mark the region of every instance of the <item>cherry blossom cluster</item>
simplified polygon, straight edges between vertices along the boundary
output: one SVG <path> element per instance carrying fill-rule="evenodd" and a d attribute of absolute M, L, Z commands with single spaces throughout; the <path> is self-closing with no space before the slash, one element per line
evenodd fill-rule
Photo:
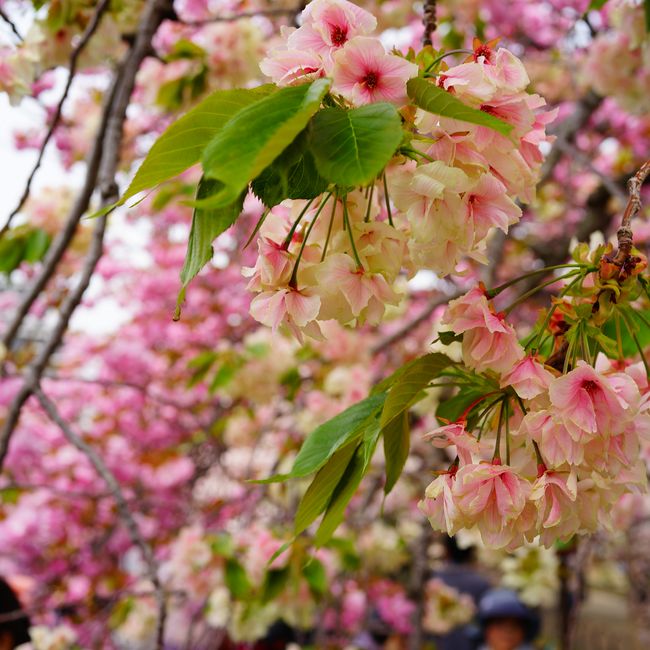
<path fill-rule="evenodd" d="M 455 446 L 457 456 L 449 470 L 441 473 L 426 489 L 425 499 L 419 504 L 434 528 L 452 535 L 460 529 L 477 527 L 486 546 L 515 548 L 537 537 L 546 546 L 610 523 L 612 508 L 624 493 L 644 490 L 646 479 L 646 465 L 639 457 L 641 441 L 650 431 L 650 388 L 643 364 L 613 363 L 600 354 L 594 366 L 580 359 L 570 371 L 561 373 L 524 350 L 513 327 L 494 308 L 481 286 L 451 302 L 442 321 L 457 335 L 462 335 L 462 362 L 468 369 L 499 379 L 494 391 L 477 400 L 485 406 L 496 396 L 494 413 L 488 405 L 478 436 L 468 429 L 465 417 L 435 429 L 425 436 L 437 447 Z M 485 439 L 483 432 L 496 429 L 496 436 Z M 508 395 L 515 399 L 512 409 Z"/>
<path fill-rule="evenodd" d="M 495 116 L 512 125 L 514 131 L 507 137 L 489 128 L 438 116 L 418 109 L 406 123 L 410 145 L 401 151 L 384 173 L 371 187 L 346 193 L 335 189 L 312 201 L 286 201 L 268 214 L 260 231 L 257 263 L 248 272 L 250 290 L 257 293 L 250 310 L 255 319 L 274 328 L 284 324 L 301 340 L 303 334 L 319 339 L 323 320 L 335 319 L 342 324 L 379 323 L 387 305 L 396 306 L 401 302 L 397 281 L 404 269 L 410 274 L 426 268 L 440 275 L 454 273 L 468 256 L 484 263 L 486 239 L 496 227 L 504 232 L 522 216 L 516 200 L 531 201 L 542 158 L 539 145 L 549 140 L 544 129 L 556 113 L 538 111 L 545 103 L 541 97 L 526 92 L 529 79 L 521 62 L 508 50 L 477 42 L 468 61 L 442 71 L 436 80 L 439 86 L 469 106 Z M 332 76 L 332 93 L 354 106 L 383 100 L 406 105 L 406 82 L 419 73 L 417 65 L 386 51 L 378 38 L 367 35 L 375 28 L 375 18 L 355 5 L 341 0 L 326 2 L 315 0 L 304 10 L 301 28 L 284 32 L 285 46 L 272 52 L 260 67 L 279 84 L 294 84 L 325 75 Z"/>
<path fill-rule="evenodd" d="M 522 63 L 507 48 L 494 49 L 490 43 L 484 45 L 476 42 L 474 53 L 467 61 L 441 72 L 437 84 L 466 104 L 500 118 L 514 127 L 511 136 L 506 137 L 488 128 L 437 116 L 418 109 L 415 120 L 417 131 L 412 143 L 420 159 L 391 167 L 388 172 L 390 195 L 398 209 L 408 218 L 409 254 L 413 267 L 430 269 L 441 275 L 452 274 L 467 255 L 485 263 L 486 238 L 496 228 L 504 232 L 522 216 L 516 201 L 529 202 L 533 199 L 542 156 L 538 145 L 551 139 L 545 133 L 545 126 L 554 119 L 556 111 L 538 112 L 545 102 L 540 96 L 526 92 L 529 79 Z"/>

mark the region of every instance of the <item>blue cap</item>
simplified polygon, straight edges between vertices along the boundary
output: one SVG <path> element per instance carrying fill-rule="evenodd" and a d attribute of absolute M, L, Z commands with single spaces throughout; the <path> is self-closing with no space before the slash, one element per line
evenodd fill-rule
<path fill-rule="evenodd" d="M 491 620 L 501 618 L 513 618 L 520 619 L 525 626 L 527 639 L 530 640 L 536 636 L 539 625 L 539 619 L 535 612 L 526 606 L 518 597 L 513 590 L 499 588 L 490 590 L 484 595 L 480 601 L 478 611 L 478 617 L 483 627 Z"/>

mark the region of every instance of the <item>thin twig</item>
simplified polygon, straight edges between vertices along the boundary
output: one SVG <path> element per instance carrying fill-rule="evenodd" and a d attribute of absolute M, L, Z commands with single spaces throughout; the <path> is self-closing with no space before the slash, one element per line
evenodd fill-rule
<path fill-rule="evenodd" d="M 432 35 L 436 30 L 437 26 L 436 5 L 436 0 L 425 0 L 423 7 L 423 19 L 424 31 L 422 41 L 423 46 L 432 46 Z"/>
<path fill-rule="evenodd" d="M 24 190 L 15 208 L 9 215 L 7 220 L 0 230 L 0 240 L 8 230 L 14 218 L 22 209 L 30 194 L 32 182 L 42 162 L 45 150 L 57 127 L 61 118 L 64 104 L 68 96 L 76 72 L 79 59 L 82 53 L 99 26 L 102 18 L 110 4 L 110 0 L 102 0 L 96 8 L 79 41 L 72 51 L 70 57 L 66 84 L 38 153 L 37 159 L 27 179 Z"/>
<path fill-rule="evenodd" d="M 617 232 L 618 246 L 618 251 L 612 261 L 618 266 L 623 267 L 630 256 L 631 251 L 633 247 L 633 232 L 631 228 L 631 220 L 640 212 L 642 205 L 640 193 L 643 183 L 650 174 L 650 160 L 647 160 L 641 167 L 636 174 L 628 180 L 629 199 L 621 221 L 621 225 Z"/>
<path fill-rule="evenodd" d="M 302 3 L 296 8 L 279 8 L 262 10 L 245 12 L 223 16 L 216 16 L 200 20 L 190 21 L 179 21 L 185 25 L 199 27 L 214 23 L 230 23 L 249 18 L 262 17 L 267 17 L 269 18 L 287 16 L 292 16 L 301 11 L 304 3 Z"/>
<path fill-rule="evenodd" d="M 127 531 L 132 542 L 141 552 L 147 569 L 147 573 L 155 592 L 158 610 L 157 648 L 163 648 L 164 630 L 166 615 L 166 602 L 164 590 L 158 574 L 158 566 L 152 548 L 143 537 L 130 509 L 120 486 L 115 477 L 96 450 L 82 439 L 61 416 L 55 404 L 49 399 L 39 385 L 34 388 L 33 393 L 51 420 L 59 427 L 66 438 L 71 444 L 85 455 L 106 484 L 116 503 L 119 516 Z"/>
<path fill-rule="evenodd" d="M 627 202 L 628 196 L 619 184 L 609 176 L 598 170 L 593 164 L 588 156 L 577 148 L 574 144 L 570 142 L 563 136 L 559 136 L 554 144 L 558 149 L 569 156 L 571 160 L 575 160 L 583 167 L 598 177 L 603 185 L 609 192 L 613 196 L 617 198 L 623 203 Z"/>
<path fill-rule="evenodd" d="M 428 320 L 437 308 L 462 295 L 461 291 L 454 294 L 438 296 L 432 299 L 422 312 L 406 323 L 392 334 L 381 340 L 371 348 L 371 354 L 378 354 L 384 351 L 395 343 L 403 339 L 412 331 L 420 325 Z"/>
<path fill-rule="evenodd" d="M 567 118 L 550 130 L 550 134 L 557 136 L 557 139 L 546 157 L 540 173 L 540 179 L 537 186 L 540 186 L 547 182 L 552 177 L 555 167 L 561 159 L 563 152 L 560 143 L 564 142 L 571 143 L 574 141 L 576 133 L 585 126 L 593 114 L 603 101 L 603 98 L 590 90 L 586 95 L 579 100 L 570 114 Z"/>
<path fill-rule="evenodd" d="M 102 217 L 96 221 L 89 253 L 85 261 L 81 276 L 75 288 L 66 298 L 60 309 L 58 322 L 51 332 L 46 343 L 26 373 L 25 379 L 9 407 L 0 434 L 0 467 L 1 469 L 8 451 L 11 436 L 19 419 L 22 407 L 38 385 L 51 356 L 59 345 L 67 329 L 71 316 L 81 301 L 103 251 L 103 242 L 106 223 L 106 217 Z"/>
<path fill-rule="evenodd" d="M 18 30 L 15 24 L 1 6 L 0 8 L 0 18 L 9 26 L 11 30 L 14 34 L 21 42 L 24 40 L 22 36 Z"/>

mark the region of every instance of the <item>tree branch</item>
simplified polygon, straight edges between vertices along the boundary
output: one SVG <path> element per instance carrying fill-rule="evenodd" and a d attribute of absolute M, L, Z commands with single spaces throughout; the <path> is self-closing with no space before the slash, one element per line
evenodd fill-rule
<path fill-rule="evenodd" d="M 64 104 L 68 96 L 77 68 L 79 57 L 98 28 L 104 14 L 110 5 L 110 0 L 102 0 L 96 8 L 79 41 L 72 51 L 69 62 L 68 71 L 68 76 L 65 87 L 43 141 L 39 149 L 37 159 L 29 175 L 23 192 L 15 208 L 9 215 L 5 224 L 0 229 L 0 240 L 9 229 L 14 218 L 22 209 L 29 196 L 33 180 L 41 165 L 45 150 L 59 123 L 61 117 Z"/>
<path fill-rule="evenodd" d="M 578 149 L 573 143 L 568 141 L 565 136 L 558 136 L 554 145 L 558 150 L 567 155 L 571 160 L 575 160 L 580 165 L 599 178 L 602 184 L 612 196 L 617 198 L 623 203 L 627 202 L 628 196 L 617 182 L 610 177 L 596 169 L 587 155 Z"/>
<path fill-rule="evenodd" d="M 629 193 L 629 199 L 623 215 L 621 225 L 617 232 L 618 246 L 618 250 L 612 262 L 618 266 L 623 267 L 630 256 L 633 245 L 633 232 L 631 228 L 631 220 L 640 212 L 642 205 L 640 193 L 643 183 L 650 174 L 650 160 L 647 160 L 641 167 L 636 174 L 629 179 L 627 185 Z"/>
<path fill-rule="evenodd" d="M 167 612 L 165 594 L 158 573 L 158 566 L 151 547 L 144 539 L 134 518 L 119 484 L 113 474 L 96 451 L 71 429 L 68 423 L 63 419 L 55 405 L 45 394 L 39 384 L 32 391 L 49 417 L 61 430 L 63 434 L 71 444 L 85 455 L 106 484 L 116 503 L 119 516 L 127 531 L 132 542 L 141 551 L 147 570 L 147 575 L 153 586 L 158 607 L 158 621 L 156 637 L 157 648 L 162 650 L 164 643 L 164 631 Z"/>
<path fill-rule="evenodd" d="M 71 216 L 80 219 L 88 204 L 97 178 L 99 186 L 101 208 L 108 206 L 118 198 L 118 188 L 115 180 L 123 134 L 123 126 L 137 72 L 151 45 L 151 41 L 158 27 L 172 6 L 172 0 L 150 0 L 145 7 L 138 31 L 138 35 L 117 76 L 107 114 L 104 134 L 99 133 L 95 145 L 96 156 L 92 160 L 97 169 L 89 170 L 84 187 Z M 76 286 L 67 296 L 60 309 L 58 322 L 49 335 L 46 343 L 28 370 L 24 381 L 10 405 L 0 433 L 0 469 L 3 464 L 7 454 L 11 436 L 19 418 L 22 407 L 29 397 L 39 385 L 41 377 L 53 353 L 60 343 L 67 329 L 71 317 L 81 300 L 103 251 L 103 242 L 107 219 L 104 215 L 96 220 L 89 252 L 83 266 L 80 278 Z M 23 318 L 38 294 L 32 287 L 29 296 L 32 302 L 21 304 L 19 310 L 20 320 L 15 319 L 4 342 L 6 347 L 19 328 Z M 51 260 L 45 264 L 51 276 L 58 260 Z M 35 284 L 43 288 L 48 278 L 39 276 Z M 72 222 L 71 240 L 76 224 L 75 219 L 68 219 Z M 59 259 L 67 247 L 69 241 L 61 247 Z"/>
<path fill-rule="evenodd" d="M 301 12 L 304 7 L 304 3 L 301 3 L 296 7 L 288 9 L 279 8 L 262 10 L 245 12 L 223 16 L 217 16 L 201 20 L 191 21 L 178 21 L 185 25 L 197 27 L 203 26 L 214 23 L 229 23 L 244 19 L 258 17 L 266 17 L 270 18 L 286 16 L 291 17 Z"/>
<path fill-rule="evenodd" d="M 586 125 L 593 114 L 603 101 L 603 98 L 592 91 L 590 91 L 577 102 L 574 109 L 568 117 L 551 130 L 551 134 L 557 136 L 556 142 L 552 147 L 545 160 L 540 173 L 540 178 L 538 186 L 543 184 L 550 180 L 555 167 L 562 157 L 563 151 L 560 143 L 572 143 L 577 132 Z"/>
<path fill-rule="evenodd" d="M 74 236 L 78 222 L 87 210 L 97 183 L 99 184 L 101 208 L 107 206 L 116 200 L 118 189 L 114 179 L 119 159 L 119 152 L 122 140 L 122 128 L 140 64 L 150 51 L 152 39 L 158 27 L 172 9 L 172 0 L 150 0 L 145 10 L 132 47 L 120 66 L 108 95 L 100 126 L 89 157 L 84 184 L 64 227 L 50 247 L 44 261 L 42 269 L 30 287 L 20 304 L 2 339 L 5 348 L 9 349 L 25 317 L 51 277 Z"/>
<path fill-rule="evenodd" d="M 15 24 L 1 6 L 0 8 L 0 18 L 9 26 L 11 30 L 14 34 L 21 42 L 24 40 L 22 36 L 18 30 Z"/>
<path fill-rule="evenodd" d="M 374 356 L 384 351 L 395 343 L 403 339 L 422 323 L 426 322 L 437 308 L 462 295 L 462 291 L 449 295 L 436 295 L 428 304 L 423 311 L 411 320 L 406 323 L 392 334 L 381 340 L 371 348 L 371 352 Z"/>
<path fill-rule="evenodd" d="M 437 27 L 436 6 L 436 0 L 425 0 L 423 7 L 423 19 L 424 31 L 422 41 L 423 46 L 432 46 L 432 35 L 435 31 Z"/>

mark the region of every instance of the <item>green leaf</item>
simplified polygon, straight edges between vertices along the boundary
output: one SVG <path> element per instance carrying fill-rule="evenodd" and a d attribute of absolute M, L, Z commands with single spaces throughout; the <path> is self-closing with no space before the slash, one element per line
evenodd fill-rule
<path fill-rule="evenodd" d="M 212 380 L 209 385 L 208 391 L 211 395 L 217 390 L 224 387 L 229 384 L 236 374 L 238 369 L 235 365 L 224 363 L 218 369 L 214 375 Z"/>
<path fill-rule="evenodd" d="M 293 142 L 319 108 L 330 84 L 329 79 L 319 79 L 309 84 L 287 87 L 241 110 L 210 142 L 203 153 L 202 160 L 205 175 L 223 182 L 224 188 L 217 196 L 202 205 L 221 206 L 230 203 L 265 169 Z"/>
<path fill-rule="evenodd" d="M 262 590 L 261 600 L 263 603 L 267 603 L 277 597 L 285 588 L 290 576 L 290 569 L 288 566 L 277 569 L 269 569 L 265 575 Z"/>
<path fill-rule="evenodd" d="M 595 10 L 599 10 L 600 9 L 606 4 L 608 0 L 591 0 L 591 1 L 587 9 L 587 11 Z"/>
<path fill-rule="evenodd" d="M 0 242 L 0 272 L 8 275 L 19 266 L 24 257 L 26 248 L 26 239 L 23 237 L 14 237 L 8 234 Z"/>
<path fill-rule="evenodd" d="M 232 538 L 227 534 L 222 533 L 211 536 L 209 539 L 211 549 L 214 554 L 222 557 L 229 558 L 233 557 L 235 550 Z"/>
<path fill-rule="evenodd" d="M 333 493 L 350 462 L 359 444 L 354 441 L 344 446 L 335 453 L 317 473 L 301 500 L 295 517 L 294 528 L 294 534 L 297 535 L 304 531 L 325 509 Z"/>
<path fill-rule="evenodd" d="M 327 547 L 336 551 L 340 560 L 342 570 L 350 572 L 355 571 L 359 569 L 361 565 L 361 561 L 355 544 L 352 540 L 347 538 L 337 537 L 329 540 L 326 545 Z"/>
<path fill-rule="evenodd" d="M 116 629 L 124 624 L 127 620 L 131 612 L 133 611 L 135 603 L 135 599 L 131 597 L 128 597 L 119 601 L 112 610 L 109 618 L 108 625 L 110 629 Z"/>
<path fill-rule="evenodd" d="M 407 82 L 407 90 L 409 96 L 417 106 L 431 113 L 491 128 L 505 136 L 509 135 L 512 130 L 513 126 L 483 111 L 471 108 L 448 92 L 423 78 L 413 78 Z"/>
<path fill-rule="evenodd" d="M 650 32 L 650 0 L 645 0 L 644 3 L 645 26 L 647 32 Z"/>
<path fill-rule="evenodd" d="M 234 223 L 241 213 L 245 196 L 243 192 L 234 202 L 223 207 L 206 209 L 200 208 L 195 208 L 193 215 L 186 256 L 180 276 L 182 285 L 177 301 L 175 320 L 180 316 L 180 308 L 185 296 L 185 290 L 189 283 L 212 258 L 213 254 L 212 243 L 216 237 L 222 233 Z M 222 188 L 223 184 L 212 179 L 201 178 L 197 190 L 197 200 L 216 195 Z"/>
<path fill-rule="evenodd" d="M 438 338 L 443 345 L 449 345 L 454 342 L 458 342 L 462 341 L 463 335 L 461 334 L 456 334 L 452 331 L 443 331 L 438 333 Z"/>
<path fill-rule="evenodd" d="M 650 314 L 650 310 L 639 310 L 638 312 L 631 308 L 625 308 L 625 313 L 634 330 L 639 342 L 644 348 L 650 344 Z M 625 320 L 619 315 L 620 321 L 619 328 L 623 353 L 627 357 L 635 356 L 638 352 L 636 345 L 633 338 L 630 333 Z M 614 311 L 614 316 L 603 326 L 602 331 L 603 335 L 616 342 L 617 338 L 616 317 L 618 315 Z M 614 358 L 617 356 L 617 347 L 608 352 L 607 346 L 603 345 L 603 341 L 600 337 L 596 338 L 610 356 Z"/>
<path fill-rule="evenodd" d="M 466 409 L 474 402 L 482 396 L 486 394 L 486 390 L 480 387 L 476 388 L 472 387 L 463 387 L 460 392 L 456 395 L 443 401 L 441 401 L 436 411 L 436 417 L 440 419 L 455 422 Z"/>
<path fill-rule="evenodd" d="M 244 600 L 251 595 L 252 587 L 245 570 L 241 564 L 235 558 L 231 558 L 226 561 L 224 579 L 226 586 L 229 590 L 234 598 Z"/>
<path fill-rule="evenodd" d="M 431 353 L 417 359 L 408 369 L 399 377 L 390 390 L 383 409 L 380 422 L 382 428 L 387 427 L 393 420 L 405 411 L 418 400 L 424 388 L 445 369 L 453 362 L 446 355 L 438 353 Z"/>
<path fill-rule="evenodd" d="M 325 594 L 327 590 L 327 575 L 322 562 L 315 558 L 312 558 L 303 568 L 302 572 L 313 594 L 317 596 L 321 596 Z"/>
<path fill-rule="evenodd" d="M 409 454 L 410 446 L 410 430 L 408 418 L 408 413 L 405 409 L 400 417 L 394 418 L 388 426 L 384 428 L 383 432 L 386 473 L 386 479 L 384 489 L 386 495 L 390 493 L 401 474 Z"/>
<path fill-rule="evenodd" d="M 395 107 L 388 103 L 376 103 L 349 110 L 336 107 L 323 109 L 315 116 L 310 125 L 310 142 L 318 170 L 325 179 L 340 186 L 354 186 L 367 184 L 374 180 L 390 160 L 402 140 L 403 134 L 400 117 Z"/>
<path fill-rule="evenodd" d="M 128 188 L 117 205 L 121 205 L 131 197 L 140 192 L 151 188 L 178 175 L 198 162 L 205 147 L 232 117 L 244 108 L 269 96 L 275 90 L 274 86 L 267 85 L 252 89 L 219 90 L 213 93 L 179 119 L 169 126 L 153 145 Z"/>
<path fill-rule="evenodd" d="M 188 362 L 188 367 L 193 371 L 186 385 L 190 388 L 201 382 L 205 377 L 212 366 L 216 361 L 218 357 L 217 353 L 211 350 L 207 350 L 194 357 Z"/>
<path fill-rule="evenodd" d="M 412 360 L 403 365 L 387 377 L 374 386 L 370 394 L 374 394 L 387 391 L 408 371 L 415 366 L 421 365 L 423 357 L 419 357 Z M 441 357 L 445 357 L 448 361 L 448 366 L 453 363 L 451 359 L 440 353 L 435 353 Z"/>
<path fill-rule="evenodd" d="M 312 199 L 323 193 L 327 188 L 328 182 L 319 175 L 311 152 L 308 147 L 306 131 L 303 131 L 293 143 L 252 182 L 252 190 L 269 209 L 285 199 Z"/>
<path fill-rule="evenodd" d="M 379 437 L 380 431 L 379 424 L 375 421 L 374 426 L 365 433 L 363 444 L 358 447 L 334 493 L 315 536 L 315 544 L 320 547 L 329 540 L 343 519 L 348 504 L 355 493 L 363 477 L 367 471 Z"/>
<path fill-rule="evenodd" d="M 30 263 L 34 263 L 41 260 L 47 251 L 49 247 L 51 239 L 49 234 L 40 228 L 33 229 L 27 237 L 25 250 L 24 253 L 24 260 Z"/>
<path fill-rule="evenodd" d="M 336 451 L 346 443 L 356 440 L 362 437 L 369 426 L 375 421 L 376 417 L 383 405 L 386 397 L 385 393 L 371 395 L 365 399 L 353 405 L 341 413 L 316 428 L 305 440 L 299 452 L 289 473 L 251 482 L 264 484 L 282 481 L 291 478 L 300 478 L 308 475 L 320 469 Z"/>
<path fill-rule="evenodd" d="M 303 477 L 317 470 L 345 443 L 353 440 L 363 435 L 368 426 L 375 420 L 375 416 L 383 405 L 385 400 L 385 394 L 371 396 L 353 405 L 338 415 L 316 428 L 306 439 L 297 456 L 290 474 L 291 477 Z"/>

